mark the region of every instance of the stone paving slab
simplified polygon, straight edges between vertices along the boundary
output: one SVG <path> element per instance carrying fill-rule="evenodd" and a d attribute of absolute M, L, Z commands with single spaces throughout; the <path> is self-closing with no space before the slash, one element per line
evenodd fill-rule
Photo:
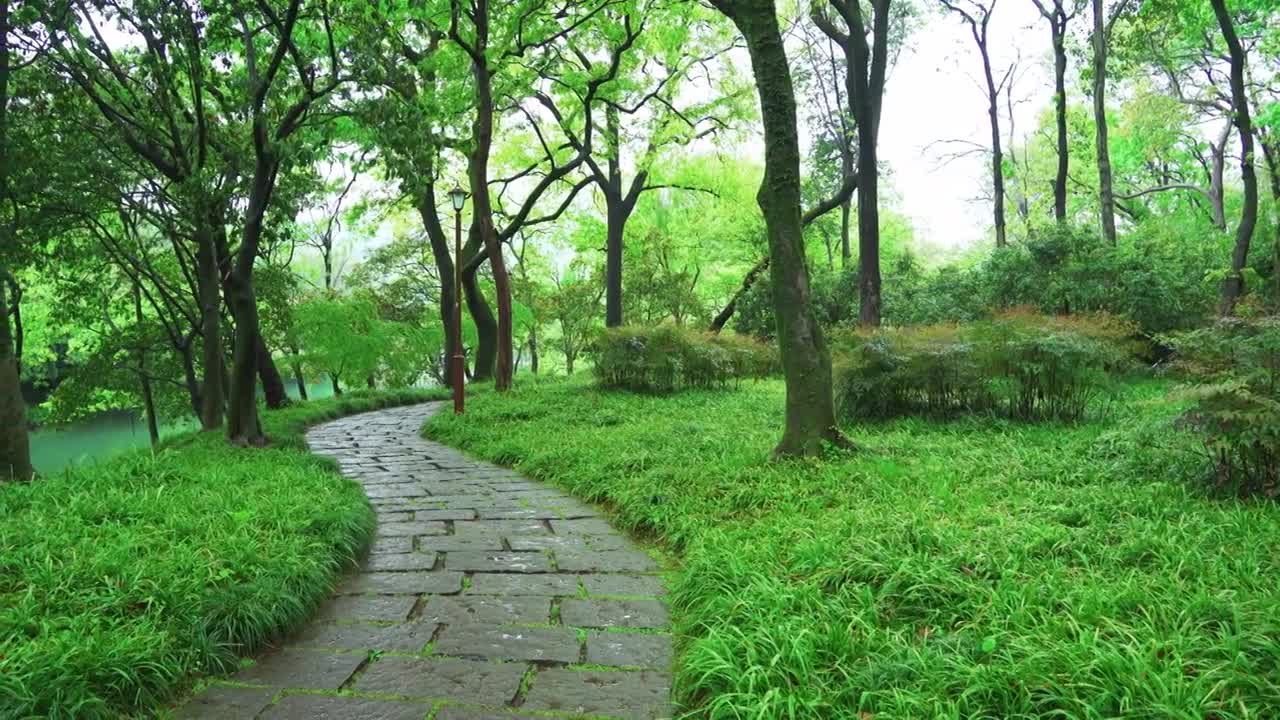
<path fill-rule="evenodd" d="M 586 717 L 619 720 L 656 720 L 673 717 L 670 699 L 672 640 L 658 564 L 589 505 L 510 470 L 471 460 L 457 450 L 420 438 L 420 427 L 445 405 L 436 403 L 356 415 L 315 427 L 306 436 L 312 452 L 335 460 L 346 476 L 363 485 L 379 522 L 374 541 L 360 571 L 344 578 L 308 626 L 231 678 L 239 687 L 213 685 L 176 711 L 179 718 L 410 720 L 519 720 Z"/>
<path fill-rule="evenodd" d="M 358 718 L 362 720 L 422 720 L 432 707 L 430 703 L 420 702 L 379 700 L 349 697 L 305 696 L 287 696 L 261 716 L 265 720 L 345 720 Z"/>
<path fill-rule="evenodd" d="M 211 686 L 176 712 L 175 717 L 179 720 L 216 720 L 239 717 L 252 718 L 269 705 L 277 690 L 268 688 L 248 688 L 224 686 Z"/>

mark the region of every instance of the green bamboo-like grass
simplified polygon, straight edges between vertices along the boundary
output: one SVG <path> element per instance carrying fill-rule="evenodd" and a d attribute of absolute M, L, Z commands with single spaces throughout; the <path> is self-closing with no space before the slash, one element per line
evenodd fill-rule
<path fill-rule="evenodd" d="M 783 386 L 775 381 L 748 384 L 738 390 L 688 392 L 667 398 L 598 390 L 582 381 L 539 385 L 525 381 L 505 397 L 479 394 L 460 419 L 443 413 L 428 423 L 426 434 L 614 507 L 616 523 L 659 540 L 684 560 L 672 587 L 676 629 L 682 637 L 675 688 L 691 717 L 724 719 L 963 718 L 1263 718 L 1280 709 L 1280 507 L 1209 499 L 1195 482 L 1206 468 L 1193 439 L 1172 428 L 1179 409 L 1160 384 L 1142 380 L 1129 386 L 1104 419 L 1078 425 L 1022 424 L 983 417 L 941 422 L 907 419 L 845 428 L 864 450 L 806 462 L 770 463 L 766 460 L 782 426 Z"/>
<path fill-rule="evenodd" d="M 218 432 L 176 437 L 157 452 L 141 451 L 37 480 L 29 485 L 0 485 L 0 718 L 100 718 L 147 714 L 173 700 L 196 676 L 235 668 L 239 657 L 302 623 L 329 592 L 337 576 L 366 546 L 375 521 L 360 486 L 339 476 L 330 463 L 302 452 L 305 426 L 348 414 L 427 399 L 427 392 L 366 392 L 301 404 L 262 416 L 273 445 L 270 449 L 232 448 Z"/>

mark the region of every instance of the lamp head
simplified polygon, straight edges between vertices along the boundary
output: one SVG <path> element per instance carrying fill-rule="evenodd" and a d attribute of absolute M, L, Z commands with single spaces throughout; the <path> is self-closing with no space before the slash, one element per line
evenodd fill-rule
<path fill-rule="evenodd" d="M 463 209 L 467 195 L 467 193 L 459 187 L 455 186 L 448 194 L 452 205 L 455 211 L 460 211 Z"/>

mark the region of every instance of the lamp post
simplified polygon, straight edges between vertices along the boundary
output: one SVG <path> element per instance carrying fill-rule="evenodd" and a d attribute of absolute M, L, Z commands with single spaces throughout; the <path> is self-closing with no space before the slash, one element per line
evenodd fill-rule
<path fill-rule="evenodd" d="M 465 360 L 463 352 L 461 325 L 461 294 L 462 240 L 461 227 L 462 211 L 467 195 L 460 187 L 455 186 L 448 194 L 455 213 L 455 238 L 453 332 L 453 341 L 454 351 L 451 370 L 452 376 L 454 407 L 455 414 L 462 414 L 464 410 L 464 366 Z"/>

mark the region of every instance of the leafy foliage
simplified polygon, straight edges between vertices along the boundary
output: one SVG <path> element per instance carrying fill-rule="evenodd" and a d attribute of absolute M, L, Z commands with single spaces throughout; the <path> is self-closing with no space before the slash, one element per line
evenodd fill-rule
<path fill-rule="evenodd" d="M 920 413 L 939 415 L 996 411 L 1014 419 L 1080 421 L 1091 404 L 1106 392 L 1110 383 L 1109 373 L 1127 366 L 1127 342 L 1132 326 L 1107 316 L 1083 317 L 1047 317 L 1023 310 L 964 325 L 936 325 L 849 334 L 837 340 L 839 361 L 834 372 L 840 411 L 846 419 L 883 418 Z"/>
<path fill-rule="evenodd" d="M 338 387 L 340 382 L 360 382 L 381 378 L 399 387 L 416 385 L 427 372 L 437 373 L 443 348 L 443 332 L 437 322 L 422 325 L 383 319 L 376 304 L 368 297 L 357 294 L 348 296 L 329 295 L 313 297 L 294 306 L 294 326 L 305 351 L 303 361 L 314 370 L 328 375 Z"/>
<path fill-rule="evenodd" d="M 1216 489 L 1244 496 L 1280 497 L 1280 317 L 1266 317 L 1254 320 L 1224 319 L 1212 326 L 1175 335 L 1169 339 L 1178 353 L 1178 365 L 1196 380 L 1186 394 L 1196 402 L 1184 416 L 1184 424 L 1200 434 L 1214 466 L 1213 484 Z"/>
<path fill-rule="evenodd" d="M 682 389 L 723 387 L 746 378 L 761 378 L 777 371 L 776 349 L 742 336 L 712 334 L 669 325 L 653 327 L 626 327 L 605 329 L 595 341 L 591 350 L 594 374 L 601 386 L 668 394 Z"/>
<path fill-rule="evenodd" d="M 1212 271 L 1227 258 L 1228 238 L 1216 231 L 1191 240 L 1175 228 L 1154 221 L 1145 227 L 1146 236 L 1130 236 L 1117 246 L 1103 242 L 1095 233 L 1056 227 L 1043 229 L 1016 243 L 987 252 L 977 261 L 951 263 L 935 268 L 924 267 L 910 252 L 901 252 L 884 267 L 884 318 L 887 325 L 907 325 L 973 321 L 1013 307 L 1031 306 L 1046 314 L 1105 313 L 1133 320 L 1141 332 L 1153 334 L 1198 326 L 1214 314 L 1219 276 Z M 827 328 L 849 327 L 858 321 L 858 270 L 817 271 L 812 283 L 815 312 Z M 770 338 L 774 331 L 769 282 L 762 278 L 742 300 L 733 323 L 737 331 Z M 1271 262 L 1259 256 L 1258 263 Z"/>

